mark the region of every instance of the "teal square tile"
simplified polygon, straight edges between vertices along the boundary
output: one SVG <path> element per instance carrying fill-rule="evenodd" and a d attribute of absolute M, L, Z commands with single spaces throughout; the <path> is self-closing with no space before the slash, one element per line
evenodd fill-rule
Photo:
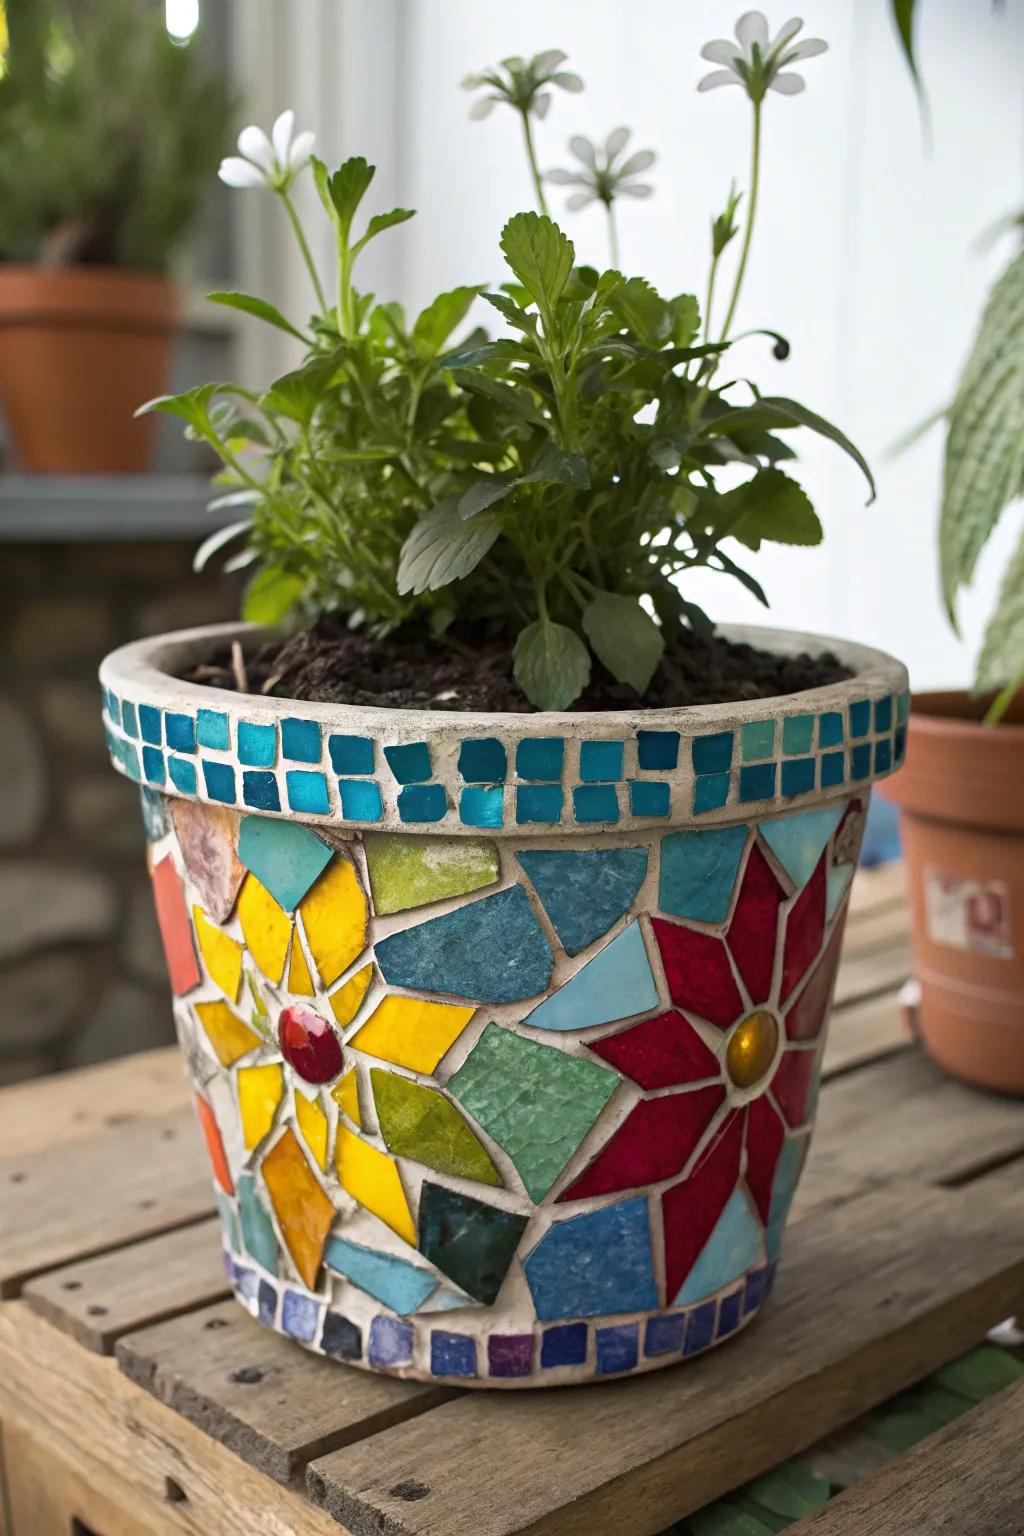
<path fill-rule="evenodd" d="M 749 722 L 742 727 L 741 736 L 741 747 L 743 762 L 749 762 L 761 760 L 774 756 L 777 724 L 774 719 Z"/>
<path fill-rule="evenodd" d="M 237 726 L 237 746 L 240 763 L 250 766 L 266 768 L 274 767 L 277 757 L 276 725 L 272 724 L 258 724 L 240 720 Z"/>
<path fill-rule="evenodd" d="M 727 803 L 731 776 L 726 772 L 700 775 L 694 783 L 693 810 L 696 815 L 722 807 Z"/>
<path fill-rule="evenodd" d="M 564 758 L 564 738 L 528 738 L 519 742 L 516 751 L 516 773 L 521 780 L 556 781 L 561 780 Z"/>
<path fill-rule="evenodd" d="M 624 741 L 582 741 L 580 748 L 580 779 L 589 782 L 611 782 L 621 780 L 623 772 Z"/>
<path fill-rule="evenodd" d="M 182 794 L 193 795 L 197 793 L 197 775 L 195 763 L 186 759 L 171 755 L 168 759 L 168 770 L 171 781 Z"/>
<path fill-rule="evenodd" d="M 228 717 L 226 713 L 201 708 L 197 713 L 197 737 L 199 745 L 213 750 L 226 751 L 230 749 L 230 733 Z"/>
<path fill-rule="evenodd" d="M 634 817 L 666 817 L 670 812 L 671 795 L 669 783 L 662 781 L 643 781 L 635 780 L 630 782 L 630 810 Z"/>
<path fill-rule="evenodd" d="M 564 794 L 561 784 L 531 784 L 519 786 L 516 792 L 516 819 L 518 824 L 559 824 L 562 813 Z"/>
<path fill-rule="evenodd" d="M 321 760 L 321 732 L 319 724 L 315 721 L 292 717 L 281 719 L 281 745 L 282 755 L 285 759 L 313 764 Z"/>
<path fill-rule="evenodd" d="M 821 749 L 838 747 L 842 745 L 844 740 L 844 725 L 842 713 L 834 711 L 821 714 L 818 719 L 818 744 Z"/>
<path fill-rule="evenodd" d="M 374 822 L 381 820 L 383 816 L 383 804 L 380 790 L 377 784 L 371 780 L 339 780 L 342 815 L 346 820 Z"/>
<path fill-rule="evenodd" d="M 314 814 L 327 815 L 330 811 L 330 805 L 326 777 L 322 772 L 302 770 L 288 770 L 285 775 L 289 805 L 291 810 Z"/>
<path fill-rule="evenodd" d="M 612 784 L 586 784 L 573 787 L 574 819 L 579 823 L 612 823 L 619 821 L 620 813 L 616 786 Z"/>
<path fill-rule="evenodd" d="M 464 788 L 461 793 L 459 805 L 460 819 L 463 824 L 476 827 L 499 828 L 503 825 L 503 810 L 504 790 L 500 785 L 489 787 L 475 785 Z"/>
<path fill-rule="evenodd" d="M 782 742 L 785 755 L 799 755 L 808 753 L 812 746 L 815 721 L 815 715 L 788 716 L 783 722 Z"/>

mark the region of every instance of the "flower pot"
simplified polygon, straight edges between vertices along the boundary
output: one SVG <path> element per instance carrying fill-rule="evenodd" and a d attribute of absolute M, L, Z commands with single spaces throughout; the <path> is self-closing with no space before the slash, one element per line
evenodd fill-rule
<path fill-rule="evenodd" d="M 0 397 L 20 470 L 59 474 L 145 471 L 150 459 L 155 428 L 154 418 L 133 419 L 138 406 L 166 389 L 172 343 L 179 326 L 180 305 L 175 285 L 161 275 L 115 268 L 48 268 L 0 265 Z"/>
<path fill-rule="evenodd" d="M 241 696 L 174 680 L 239 631 L 224 626 L 150 640 L 116 651 L 101 668 L 109 745 L 116 767 L 141 783 L 152 872 L 180 1034 L 214 1171 L 232 1287 L 256 1317 L 318 1352 L 393 1376 L 491 1386 L 553 1385 L 650 1370 L 702 1351 L 746 1326 L 767 1296 L 811 1131 L 826 1021 L 870 784 L 902 759 L 907 701 L 904 667 L 862 647 L 757 629 L 728 634 L 777 649 L 833 648 L 856 674 L 839 685 L 756 703 L 645 712 L 493 715 L 381 710 Z"/>
<path fill-rule="evenodd" d="M 1024 772 L 1024 724 L 1007 723 L 991 729 L 971 718 L 971 702 L 966 694 L 940 693 L 916 697 L 905 766 L 886 792 L 902 809 L 902 831 L 912 910 L 915 973 L 921 986 L 920 1028 L 927 1049 L 944 1068 L 967 1081 L 1006 1092 L 1024 1094 L 1024 803 L 1020 791 Z"/>

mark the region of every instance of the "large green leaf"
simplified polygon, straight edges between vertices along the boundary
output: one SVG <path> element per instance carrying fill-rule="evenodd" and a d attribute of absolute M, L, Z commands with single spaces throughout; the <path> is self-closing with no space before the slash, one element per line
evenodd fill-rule
<path fill-rule="evenodd" d="M 537 408 L 532 395 L 524 388 L 511 385 L 469 368 L 451 368 L 451 377 L 462 388 L 484 396 L 532 424 L 547 426 L 546 421 Z"/>
<path fill-rule="evenodd" d="M 703 429 L 706 435 L 732 435 L 735 428 L 745 431 L 750 428 L 782 430 L 804 426 L 827 438 L 845 451 L 858 465 L 868 482 L 871 492 L 870 501 L 876 497 L 876 487 L 872 473 L 864 456 L 841 430 L 825 418 L 787 397 L 775 396 L 763 396 L 750 406 L 732 409 L 705 423 Z"/>
<path fill-rule="evenodd" d="M 996 608 L 988 623 L 977 665 L 976 686 L 982 690 L 1001 688 L 1019 678 L 1024 668 L 1024 533 L 1005 573 Z"/>
<path fill-rule="evenodd" d="M 207 299 L 211 302 L 255 316 L 285 332 L 308 344 L 308 338 L 299 330 L 273 305 L 257 296 L 235 291 L 217 291 L 207 294 Z"/>
<path fill-rule="evenodd" d="M 945 1366 L 935 1374 L 934 1380 L 942 1386 L 977 1403 L 1014 1384 L 1024 1376 L 1024 1365 L 1005 1349 L 992 1345 L 983 1345 Z M 1018 554 L 1022 562 L 1021 594 L 1024 603 L 1024 542 Z M 1020 658 L 1024 661 L 1024 648 Z"/>
<path fill-rule="evenodd" d="M 756 552 L 764 541 L 793 545 L 813 546 L 821 542 L 823 535 L 820 522 L 809 499 L 801 486 L 778 469 L 767 468 L 761 470 L 749 480 L 718 498 L 723 518 L 720 528 Z"/>
<path fill-rule="evenodd" d="M 582 613 L 583 628 L 595 653 L 616 679 L 633 687 L 642 696 L 649 685 L 664 652 L 664 639 L 660 628 L 634 598 L 603 592 L 594 599 Z"/>
<path fill-rule="evenodd" d="M 243 617 L 246 621 L 268 624 L 278 624 L 302 597 L 305 584 L 301 578 L 287 573 L 274 565 L 264 565 L 247 588 L 243 604 Z"/>
<path fill-rule="evenodd" d="M 439 354 L 452 332 L 465 318 L 480 289 L 474 286 L 461 286 L 439 295 L 417 318 L 413 327 L 411 338 L 414 350 L 424 360 L 433 359 Z"/>
<path fill-rule="evenodd" d="M 510 268 L 543 314 L 552 315 L 571 275 L 575 256 L 573 244 L 550 218 L 530 212 L 514 215 L 505 225 L 501 237 L 501 247 Z"/>
<path fill-rule="evenodd" d="M 484 512 L 468 521 L 459 517 L 453 497 L 436 506 L 417 523 L 403 545 L 397 575 L 398 594 L 420 594 L 438 589 L 469 574 L 487 554 L 500 532 L 500 522 L 494 513 Z"/>
<path fill-rule="evenodd" d="M 322 401 L 327 383 L 338 365 L 333 359 L 319 358 L 276 379 L 262 399 L 261 405 L 269 413 L 282 416 L 308 427 L 318 406 Z"/>
<path fill-rule="evenodd" d="M 529 701 L 539 710 L 564 710 L 577 698 L 586 686 L 590 675 L 590 659 L 586 648 L 575 632 L 565 626 L 543 619 L 529 625 L 519 634 L 514 651 L 514 671 L 516 679 Z"/>

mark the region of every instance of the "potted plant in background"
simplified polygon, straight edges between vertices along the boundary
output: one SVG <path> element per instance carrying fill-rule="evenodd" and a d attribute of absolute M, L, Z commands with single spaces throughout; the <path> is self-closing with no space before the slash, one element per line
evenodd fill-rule
<path fill-rule="evenodd" d="M 221 492 L 246 515 L 206 543 L 252 571 L 245 614 L 265 626 L 298 615 L 293 632 L 230 626 L 161 637 L 114 653 L 102 666 L 107 734 L 115 765 L 142 784 L 153 876 L 180 1032 L 215 1173 L 233 1286 L 257 1317 L 324 1354 L 399 1376 L 504 1386 L 557 1384 L 657 1368 L 726 1339 L 755 1315 L 770 1287 L 787 1212 L 808 1145 L 827 1014 L 870 784 L 902 759 L 907 699 L 903 666 L 864 647 L 758 628 L 719 633 L 686 596 L 687 571 L 707 565 L 761 590 L 741 559 L 767 539 L 812 545 L 822 530 L 789 465 L 791 428 L 822 432 L 868 469 L 842 432 L 798 403 L 734 380 L 730 329 L 754 231 L 764 98 L 803 84 L 786 66 L 825 48 L 752 13 L 703 53 L 719 67 L 701 84 L 741 83 L 756 126 L 739 261 L 719 319 L 686 293 L 665 299 L 643 280 L 578 264 L 570 239 L 542 211 L 515 214 L 500 236 L 508 279 L 491 292 L 467 285 L 440 295 L 414 320 L 353 286 L 360 251 L 410 213 L 359 214 L 374 172 L 362 158 L 311 169 L 336 240 L 336 286 L 318 273 L 297 220 L 316 310 L 302 325 L 252 295 L 214 297 L 302 337 L 306 360 L 260 394 L 220 383 L 154 402 L 221 454 Z M 310 142 L 275 144 L 250 128 L 221 175 L 274 190 L 292 218 L 291 187 Z M 551 86 L 576 86 L 553 51 L 483 73 L 480 86 L 521 111 L 528 134 Z M 713 227 L 713 269 L 738 233 L 736 195 Z M 460 332 L 481 296 L 506 325 L 502 336 Z"/>
<path fill-rule="evenodd" d="M 223 142 L 231 107 L 224 83 L 201 69 L 193 46 L 176 44 L 167 34 L 162 7 L 145 0 L 13 0 L 7 7 L 10 36 L 6 56 L 0 58 L 0 133 L 7 148 L 0 165 L 0 397 L 20 469 L 60 473 L 145 470 L 152 442 L 152 422 L 132 418 L 139 401 L 166 386 L 171 348 L 180 323 L 180 300 L 168 269 L 189 228 Z"/>

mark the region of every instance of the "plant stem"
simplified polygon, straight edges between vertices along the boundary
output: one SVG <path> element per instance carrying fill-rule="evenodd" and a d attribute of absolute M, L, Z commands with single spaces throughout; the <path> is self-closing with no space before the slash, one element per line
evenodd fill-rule
<path fill-rule="evenodd" d="M 339 229 L 338 284 L 338 300 L 336 310 L 339 334 L 345 339 L 351 339 L 354 332 L 351 281 L 352 258 L 348 247 L 347 238 Z"/>
<path fill-rule="evenodd" d="M 995 726 L 1000 723 L 1017 694 L 1024 685 L 1024 665 L 1018 672 L 998 694 L 986 713 L 983 722 L 987 726 Z"/>
<path fill-rule="evenodd" d="M 718 267 L 720 259 L 720 253 L 713 253 L 711 261 L 705 301 L 704 328 L 703 338 L 705 343 L 710 342 L 711 338 L 712 311 Z"/>
<path fill-rule="evenodd" d="M 616 270 L 620 270 L 620 256 L 618 234 L 616 220 L 614 211 L 613 200 L 609 198 L 605 205 L 606 207 L 611 265 Z"/>
<path fill-rule="evenodd" d="M 753 104 L 753 130 L 752 137 L 750 187 L 743 244 L 724 324 L 719 340 L 727 340 L 739 297 L 747 265 L 758 202 L 761 138 L 761 102 L 756 100 Z"/>
<path fill-rule="evenodd" d="M 525 110 L 519 110 L 523 126 L 524 139 L 527 157 L 541 214 L 548 217 L 548 211 L 535 150 L 529 112 Z"/>
<path fill-rule="evenodd" d="M 315 291 L 316 297 L 322 313 L 328 308 L 315 263 L 296 210 L 287 190 L 281 188 L 279 195 L 284 205 Z"/>

